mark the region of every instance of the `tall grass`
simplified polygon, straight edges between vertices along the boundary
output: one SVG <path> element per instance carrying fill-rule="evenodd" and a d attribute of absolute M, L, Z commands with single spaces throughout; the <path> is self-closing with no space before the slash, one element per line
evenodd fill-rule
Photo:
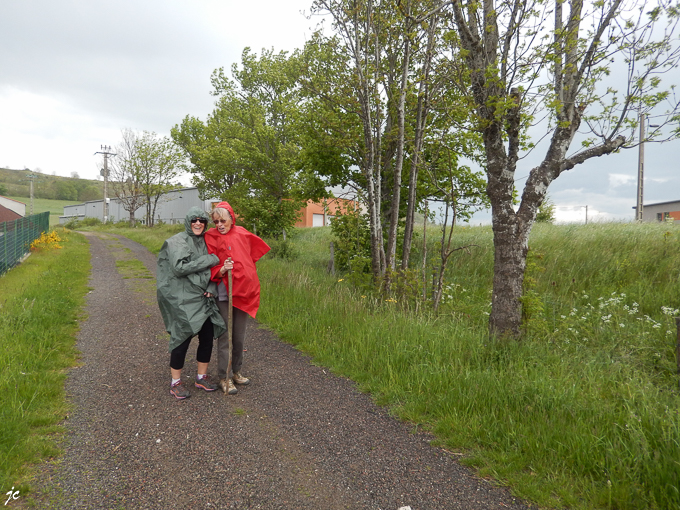
<path fill-rule="evenodd" d="M 537 226 L 531 237 L 533 290 L 537 298 L 524 341 L 499 344 L 489 340 L 486 327 L 490 303 L 493 251 L 490 228 L 459 228 L 454 236 L 459 245 L 477 244 L 469 253 L 456 254 L 446 278 L 446 299 L 440 314 L 412 313 L 397 300 L 377 297 L 350 286 L 346 277 L 326 275 L 329 235 L 326 228 L 301 232 L 292 241 L 301 257 L 293 263 L 267 257 L 258 265 L 263 288 L 259 319 L 324 364 L 349 377 L 401 417 L 435 432 L 440 444 L 461 454 L 462 460 L 511 487 L 518 494 L 545 506 L 577 508 L 660 509 L 680 507 L 680 401 L 674 354 L 676 334 L 672 316 L 680 313 L 680 230 L 667 225 L 597 224 L 585 226 Z"/>
<path fill-rule="evenodd" d="M 32 254 L 27 260 L 0 278 L 0 489 L 3 493 L 12 487 L 23 492 L 28 488 L 26 475 L 31 464 L 57 453 L 56 434 L 61 430 L 57 425 L 68 413 L 64 392 L 65 369 L 73 365 L 77 358 L 74 336 L 78 328 L 77 322 L 83 303 L 89 271 L 89 253 L 87 244 L 82 236 L 59 233 L 65 240 L 61 249 L 45 248 Z"/>

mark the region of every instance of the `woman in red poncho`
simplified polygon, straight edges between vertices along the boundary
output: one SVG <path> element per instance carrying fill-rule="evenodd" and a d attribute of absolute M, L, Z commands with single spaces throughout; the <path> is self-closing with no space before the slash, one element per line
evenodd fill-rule
<path fill-rule="evenodd" d="M 229 306 L 232 306 L 232 373 L 227 373 L 229 357 L 228 340 L 228 331 L 218 338 L 218 370 L 219 384 L 224 393 L 233 394 L 238 393 L 235 384 L 247 385 L 251 381 L 240 373 L 242 365 L 247 316 L 255 317 L 260 303 L 260 286 L 255 263 L 271 249 L 262 239 L 239 226 L 234 225 L 235 219 L 232 207 L 226 202 L 221 202 L 210 214 L 217 227 L 209 229 L 204 235 L 209 254 L 215 254 L 219 257 L 220 263 L 211 268 L 211 277 L 218 285 L 218 297 L 217 304 L 224 322 L 228 321 Z M 226 276 L 228 269 L 232 269 L 232 303 L 229 304 L 228 281 Z"/>

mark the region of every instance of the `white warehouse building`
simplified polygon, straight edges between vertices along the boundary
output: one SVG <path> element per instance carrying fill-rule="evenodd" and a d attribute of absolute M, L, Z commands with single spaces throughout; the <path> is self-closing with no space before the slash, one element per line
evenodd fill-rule
<path fill-rule="evenodd" d="M 184 221 L 187 211 L 193 206 L 201 207 L 207 212 L 222 200 L 218 199 L 201 200 L 197 187 L 190 187 L 170 191 L 159 198 L 154 217 L 154 223 L 161 221 L 165 223 L 173 224 Z M 60 218 L 60 225 L 72 220 L 81 220 L 87 218 L 98 218 L 104 222 L 104 200 L 102 199 L 64 207 L 64 214 Z M 124 209 L 123 205 L 119 199 L 114 197 L 109 198 L 108 217 L 109 221 L 129 220 L 130 214 Z M 135 219 L 145 223 L 146 219 L 146 206 L 145 204 L 135 211 Z"/>

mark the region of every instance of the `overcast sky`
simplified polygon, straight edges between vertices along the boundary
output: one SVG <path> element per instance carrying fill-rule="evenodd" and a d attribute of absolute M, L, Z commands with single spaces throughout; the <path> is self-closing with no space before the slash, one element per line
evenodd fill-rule
<path fill-rule="evenodd" d="M 45 173 L 69 176 L 75 171 L 83 178 L 96 178 L 102 157 L 93 155 L 103 145 L 115 146 L 121 139 L 121 129 L 148 130 L 165 135 L 188 114 L 203 119 L 213 110 L 210 79 L 213 70 L 238 62 L 246 45 L 259 54 L 262 48 L 273 48 L 277 51 L 302 47 L 315 22 L 307 20 L 300 12 L 309 8 L 308 0 L 256 0 L 249 2 L 230 0 L 95 0 L 3 0 L 0 31 L 3 35 L 0 59 L 0 167 L 40 169 Z"/>
<path fill-rule="evenodd" d="M 247 45 L 259 54 L 262 48 L 287 51 L 302 46 L 316 23 L 300 14 L 308 10 L 312 0 L 256 0 L 249 2 L 229 0 L 95 0 L 3 0 L 0 28 L 4 40 L 0 50 L 0 167 L 40 169 L 43 173 L 69 176 L 76 171 L 81 178 L 96 179 L 102 158 L 93 154 L 103 145 L 115 146 L 121 140 L 121 129 L 148 130 L 164 136 L 188 114 L 204 119 L 213 109 L 210 81 L 212 70 L 239 62 L 242 51 Z M 548 192 L 557 209 L 558 221 L 585 221 L 585 205 L 590 220 L 632 220 L 636 196 L 638 154 L 636 149 L 590 161 L 558 177 Z M 680 141 L 661 145 L 647 143 L 645 153 L 645 204 L 680 199 L 680 173 L 677 169 Z M 520 163 L 517 179 L 529 174 L 530 164 Z M 489 214 L 478 214 L 472 222 L 488 222 Z"/>

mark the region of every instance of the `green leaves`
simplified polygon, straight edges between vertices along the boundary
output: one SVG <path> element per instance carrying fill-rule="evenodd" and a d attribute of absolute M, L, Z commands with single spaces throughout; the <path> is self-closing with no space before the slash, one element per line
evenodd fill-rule
<path fill-rule="evenodd" d="M 214 71 L 211 80 L 217 100 L 215 109 L 205 122 L 189 116 L 172 130 L 173 139 L 182 147 L 190 159 L 195 182 L 204 195 L 217 196 L 227 199 L 234 205 L 240 218 L 248 225 L 262 233 L 279 234 L 296 223 L 295 213 L 306 200 L 316 198 L 325 192 L 318 178 L 307 168 L 301 142 L 305 134 L 304 103 L 299 84 L 302 62 L 298 51 L 289 56 L 287 52 L 276 53 L 272 50 L 263 50 L 259 57 L 246 48 L 243 52 L 240 66 L 233 64 L 231 72 L 233 79 L 226 78 L 223 67 Z"/>

